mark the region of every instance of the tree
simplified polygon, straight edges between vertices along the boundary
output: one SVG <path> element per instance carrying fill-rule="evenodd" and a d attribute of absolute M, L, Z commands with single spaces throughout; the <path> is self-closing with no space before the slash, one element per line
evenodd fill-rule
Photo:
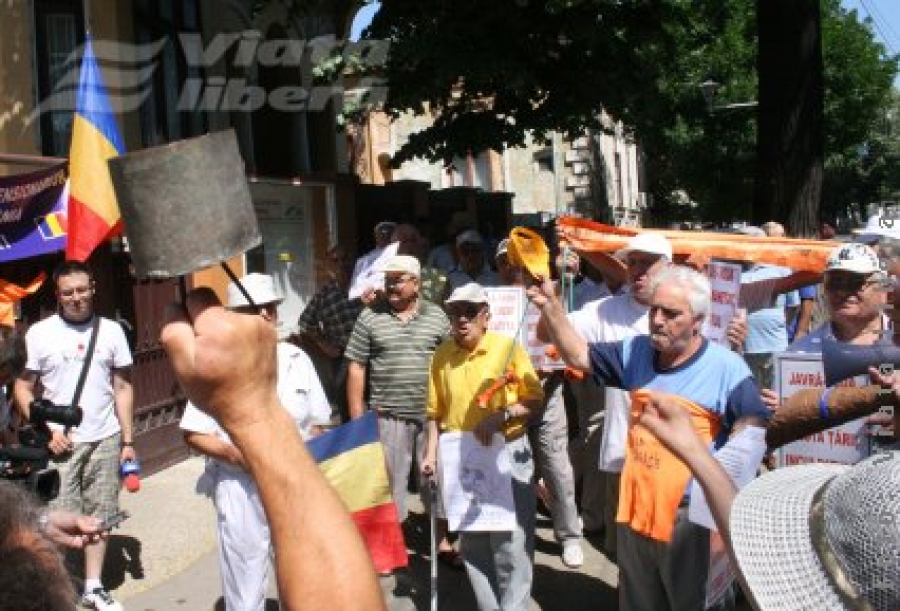
<path fill-rule="evenodd" d="M 442 161 L 470 152 L 523 145 L 529 133 L 539 141 L 555 130 L 570 136 L 601 129 L 599 107 L 631 127 L 648 160 L 646 189 L 653 193 L 660 221 L 677 209 L 671 194 L 685 191 L 707 218 L 748 218 L 753 208 L 756 127 L 752 111 L 709 112 L 697 86 L 709 77 L 722 83 L 722 102 L 757 99 L 756 54 L 757 24 L 754 5 L 743 0 L 498 0 L 494 2 L 385 0 L 366 36 L 389 39 L 392 47 L 384 71 L 391 87 L 386 109 L 392 115 L 432 113 L 435 123 L 410 139 L 393 160 L 397 164 L 416 156 Z M 825 48 L 826 76 L 830 65 L 853 65 L 866 89 L 883 94 L 891 87 L 881 79 L 896 72 L 896 59 L 886 57 L 866 28 L 847 28 L 859 22 L 841 9 L 838 0 L 823 0 L 823 31 L 852 37 L 854 43 Z M 861 108 L 856 100 L 861 82 L 825 78 L 825 125 L 834 131 L 824 143 L 860 143 L 879 111 Z M 829 116 L 856 111 L 860 121 Z M 818 0 L 801 0 L 807 9 Z M 877 105 L 877 95 L 864 99 Z"/>

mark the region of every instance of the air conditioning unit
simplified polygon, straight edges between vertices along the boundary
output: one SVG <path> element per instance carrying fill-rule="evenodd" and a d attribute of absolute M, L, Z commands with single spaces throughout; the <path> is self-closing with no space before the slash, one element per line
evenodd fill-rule
<path fill-rule="evenodd" d="M 583 156 L 581 152 L 576 150 L 567 150 L 565 153 L 565 162 L 568 164 L 573 164 L 582 160 Z"/>

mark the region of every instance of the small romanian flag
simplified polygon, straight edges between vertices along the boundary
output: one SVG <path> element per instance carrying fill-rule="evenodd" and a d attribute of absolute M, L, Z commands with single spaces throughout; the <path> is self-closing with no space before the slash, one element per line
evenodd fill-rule
<path fill-rule="evenodd" d="M 56 238 L 66 234 L 66 229 L 67 221 L 65 213 L 61 212 L 55 212 L 35 220 L 39 233 L 44 240 L 48 240 Z"/>
<path fill-rule="evenodd" d="M 85 261 L 98 244 L 122 231 L 120 213 L 107 164 L 107 160 L 124 152 L 124 147 L 93 49 L 92 41 L 89 36 L 84 48 L 77 94 L 69 161 L 70 187 L 68 206 L 68 236 L 66 248 L 66 259 Z"/>
<path fill-rule="evenodd" d="M 325 476 L 340 496 L 357 526 L 378 573 L 408 565 L 406 549 L 395 504 L 391 494 L 383 447 L 379 439 L 377 417 L 373 411 L 366 415 L 308 441 L 307 446 Z"/>

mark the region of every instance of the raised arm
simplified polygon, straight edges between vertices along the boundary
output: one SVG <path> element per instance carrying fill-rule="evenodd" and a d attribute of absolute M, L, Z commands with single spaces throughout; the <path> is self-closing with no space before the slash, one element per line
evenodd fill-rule
<path fill-rule="evenodd" d="M 565 310 L 556 295 L 552 281 L 545 279 L 541 283 L 530 287 L 527 291 L 527 298 L 541 310 L 541 318 L 547 337 L 556 347 L 567 366 L 586 372 L 590 371 L 590 362 L 587 342 L 578 334 L 567 318 Z"/>
<path fill-rule="evenodd" d="M 182 306 L 171 307 L 161 338 L 184 390 L 194 404 L 205 406 L 226 430 L 240 450 L 258 486 L 273 537 L 280 599 L 285 611 L 384 609 L 384 603 L 370 558 L 347 511 L 310 456 L 286 410 L 280 405 L 275 388 L 276 369 L 275 330 L 263 317 L 226 312 L 210 289 L 197 289 L 187 297 L 187 314 Z"/>

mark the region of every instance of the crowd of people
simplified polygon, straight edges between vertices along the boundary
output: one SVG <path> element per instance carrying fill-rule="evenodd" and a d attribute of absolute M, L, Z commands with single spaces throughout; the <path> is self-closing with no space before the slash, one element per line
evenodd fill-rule
<path fill-rule="evenodd" d="M 553 254 L 553 277 L 538 275 L 512 258 L 510 240 L 486 240 L 472 219 L 460 213 L 450 222 L 448 241 L 431 250 L 415 226 L 384 221 L 374 227 L 375 249 L 354 260 L 340 245 L 327 252 L 324 284 L 308 303 L 288 341 L 276 341 L 279 295 L 270 276 L 251 273 L 229 287 L 225 309 L 210 290 L 195 291 L 171 312 L 161 338 L 190 401 L 181 422 L 186 442 L 209 459 L 199 486 L 215 503 L 224 594 L 228 611 L 263 611 L 272 549 L 284 609 L 379 609 L 385 604 L 354 526 L 304 448 L 303 440 L 374 410 L 399 521 L 409 518 L 408 490 L 419 489 L 425 510 L 436 517 L 437 557 L 445 570 L 464 570 L 481 611 L 527 611 L 534 578 L 535 523 L 540 504 L 548 512 L 563 564 L 575 571 L 584 565 L 583 540 L 589 536 L 618 568 L 620 611 L 688 611 L 730 608 L 734 599 L 708 600 L 712 524 L 700 523 L 691 512 L 702 492 L 749 604 L 759 609 L 899 609 L 900 602 L 900 455 L 883 435 L 870 457 L 854 466 L 818 465 L 778 468 L 758 462 L 766 451 L 763 430 L 783 400 L 775 391 L 774 355 L 785 352 L 821 354 L 824 345 L 894 347 L 893 321 L 886 311 L 893 270 L 884 264 L 896 237 L 885 231 L 863 231 L 849 242 L 836 242 L 819 284 L 798 287 L 789 268 L 745 262 L 739 306 L 720 343 L 706 339 L 712 292 L 702 264 L 680 264 L 663 233 L 641 232 L 614 254 L 623 273 L 605 273 L 567 249 Z M 122 610 L 100 582 L 107 533 L 98 519 L 118 510 L 119 465 L 133 458 L 131 355 L 119 325 L 93 313 L 94 282 L 87 267 L 67 262 L 53 274 L 59 312 L 29 329 L 23 342 L 4 334 L 0 370 L 14 385 L 13 402 L 25 422 L 35 399 L 82 406 L 84 418 L 76 425 L 51 424 L 48 448 L 62 479 L 61 493 L 46 512 L 0 481 L 0 526 L 0 551 L 20 554 L 60 588 L 46 588 L 33 609 L 64 609 L 75 594 L 54 545 L 84 548 L 83 606 L 103 611 Z M 466 472 L 466 455 L 443 456 L 443 440 L 455 435 L 496 452 L 495 474 L 511 494 L 492 497 L 509 515 L 504 527 L 458 526 L 458 498 L 425 494 L 433 480 L 443 492 L 462 476 L 441 470 L 445 463 Z M 492 330 L 490 289 L 516 286 L 538 317 L 536 339 L 552 345 L 566 369 L 536 366 L 517 339 Z M 715 454 L 740 456 L 764 474 L 740 490 Z M 900 399 L 900 372 L 875 366 L 865 373 L 896 404 Z M 779 224 L 743 230 L 748 235 L 784 236 Z M 23 582 L 26 568 L 12 574 L 5 559 L 0 584 Z M 884 413 L 871 421 L 888 429 L 895 423 Z M 467 517 L 484 501 L 472 498 Z"/>

